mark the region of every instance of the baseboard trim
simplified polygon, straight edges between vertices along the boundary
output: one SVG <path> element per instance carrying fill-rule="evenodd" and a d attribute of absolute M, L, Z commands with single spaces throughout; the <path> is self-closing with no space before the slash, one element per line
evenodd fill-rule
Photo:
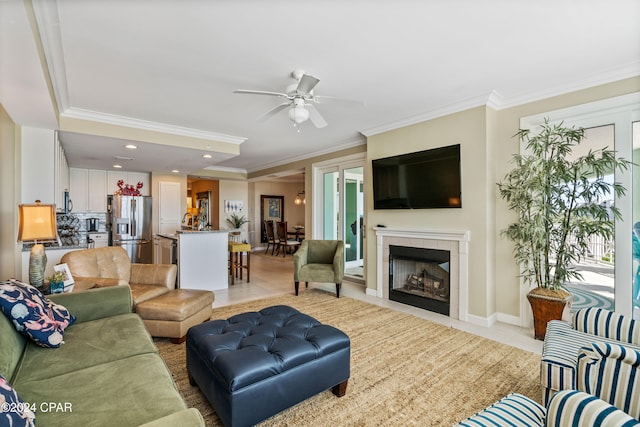
<path fill-rule="evenodd" d="M 522 326 L 522 322 L 519 316 L 514 316 L 509 314 L 501 313 L 497 313 L 497 321 L 504 323 L 513 325 L 521 327 Z"/>

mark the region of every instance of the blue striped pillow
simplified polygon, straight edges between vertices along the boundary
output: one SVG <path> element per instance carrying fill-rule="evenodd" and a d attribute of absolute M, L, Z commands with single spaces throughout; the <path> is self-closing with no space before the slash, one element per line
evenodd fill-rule
<path fill-rule="evenodd" d="M 587 393 L 575 390 L 566 390 L 557 392 L 553 395 L 547 407 L 546 427 L 580 427 L 587 426 L 610 427 L 635 427 L 640 426 L 640 423 L 629 416 L 629 415 L 606 402 L 594 396 Z"/>
<path fill-rule="evenodd" d="M 635 344 L 640 344 L 640 322 L 629 317 L 604 309 L 591 307 L 579 310 L 573 315 L 573 328 L 579 331 L 623 342 Z"/>
<path fill-rule="evenodd" d="M 502 426 L 523 427 L 542 426 L 544 421 L 545 409 L 536 402 L 518 393 L 511 393 L 478 413 L 455 425 L 455 427 L 489 427 Z"/>
<path fill-rule="evenodd" d="M 591 348 L 584 348 L 580 350 L 578 365 L 578 386 L 582 391 L 592 394 L 624 411 L 636 419 L 640 419 L 640 351 L 616 344 L 604 343 L 592 343 Z"/>

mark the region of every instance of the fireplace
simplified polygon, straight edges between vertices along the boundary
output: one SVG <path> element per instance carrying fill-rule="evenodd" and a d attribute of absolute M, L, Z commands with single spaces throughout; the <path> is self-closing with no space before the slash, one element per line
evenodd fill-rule
<path fill-rule="evenodd" d="M 425 309 L 448 316 L 450 309 L 450 251 L 435 249 L 389 245 L 389 299 L 395 301 Z"/>
<path fill-rule="evenodd" d="M 367 289 L 367 294 L 386 300 L 390 300 L 391 289 L 390 281 L 390 246 L 410 247 L 409 256 L 414 255 L 414 248 L 440 250 L 449 252 L 449 303 L 448 314 L 450 318 L 469 322 L 469 315 L 467 310 L 468 300 L 468 284 L 470 231 L 461 230 L 423 229 L 381 227 L 373 227 L 376 235 L 376 290 Z M 443 302 L 433 299 L 428 303 L 441 307 Z M 401 297 L 405 297 L 406 292 L 400 292 Z M 430 306 L 425 309 L 432 310 Z M 416 274 L 415 270 L 412 274 Z"/>

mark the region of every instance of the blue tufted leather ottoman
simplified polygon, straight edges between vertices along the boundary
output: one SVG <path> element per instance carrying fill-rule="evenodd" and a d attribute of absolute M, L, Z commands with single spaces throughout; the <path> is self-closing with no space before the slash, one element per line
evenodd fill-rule
<path fill-rule="evenodd" d="M 225 320 L 214 320 L 189 328 L 186 340 L 186 362 L 190 383 L 198 386 L 213 407 L 225 426 L 248 426 L 253 425 L 330 388 L 339 398 L 345 394 L 350 371 L 350 340 L 348 336 L 334 327 L 322 324 L 315 319 L 290 307 L 281 305 L 266 308 L 257 312 L 242 313 Z"/>

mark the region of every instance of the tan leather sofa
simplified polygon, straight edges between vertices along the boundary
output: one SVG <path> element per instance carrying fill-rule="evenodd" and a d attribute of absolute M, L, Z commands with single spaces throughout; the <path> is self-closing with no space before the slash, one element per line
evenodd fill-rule
<path fill-rule="evenodd" d="M 177 266 L 172 264 L 143 264 L 131 263 L 129 256 L 122 247 L 108 247 L 73 251 L 65 254 L 60 261 L 67 264 L 74 279 L 74 292 L 97 287 L 125 285 L 130 285 L 134 309 L 143 320 L 150 334 L 154 336 L 171 338 L 175 343 L 184 341 L 188 329 L 197 324 L 209 320 L 214 296 L 212 291 L 185 289 L 175 289 Z"/>

